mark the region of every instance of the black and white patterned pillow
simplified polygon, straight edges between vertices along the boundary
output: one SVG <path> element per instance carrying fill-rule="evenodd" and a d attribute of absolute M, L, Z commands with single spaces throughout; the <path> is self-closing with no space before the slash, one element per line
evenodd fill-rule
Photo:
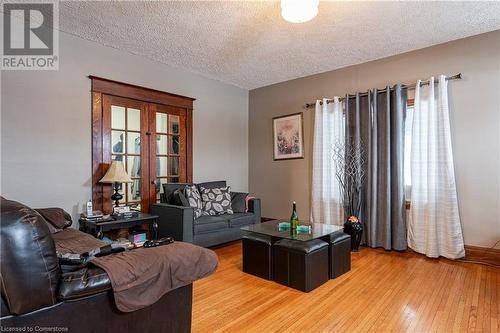
<path fill-rule="evenodd" d="M 189 202 L 189 206 L 193 208 L 194 210 L 194 215 L 195 219 L 203 215 L 209 215 L 204 213 L 203 208 L 203 203 L 200 194 L 196 185 L 192 185 L 192 186 L 187 185 L 184 190 L 184 194 L 186 198 Z"/>
<path fill-rule="evenodd" d="M 203 205 L 203 210 L 210 215 L 215 216 L 213 215 L 230 214 L 234 214 L 231 205 L 230 185 L 225 187 L 217 188 L 208 188 L 200 187 L 200 191 Z"/>

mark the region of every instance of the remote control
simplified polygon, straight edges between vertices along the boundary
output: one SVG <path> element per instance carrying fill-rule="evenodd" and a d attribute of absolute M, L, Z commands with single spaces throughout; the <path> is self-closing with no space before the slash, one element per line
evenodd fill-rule
<path fill-rule="evenodd" d="M 170 244 L 174 242 L 174 239 L 171 237 L 167 237 L 157 240 L 150 240 L 145 242 L 143 246 L 143 247 L 147 248 Z"/>

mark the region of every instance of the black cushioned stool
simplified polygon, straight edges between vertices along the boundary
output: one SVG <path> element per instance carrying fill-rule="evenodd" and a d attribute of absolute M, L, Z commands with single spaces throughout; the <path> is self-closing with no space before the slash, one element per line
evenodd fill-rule
<path fill-rule="evenodd" d="M 351 236 L 341 231 L 337 231 L 323 238 L 327 242 L 329 243 L 329 278 L 333 279 L 351 270 Z"/>
<path fill-rule="evenodd" d="M 273 244 L 273 250 L 273 278 L 275 282 L 306 292 L 308 292 L 318 287 L 328 281 L 328 243 L 318 239 L 307 241 L 300 241 L 296 240 L 282 239 Z"/>
<path fill-rule="evenodd" d="M 271 280 L 272 278 L 272 241 L 270 236 L 255 234 L 245 235 L 242 237 L 243 249 L 243 271 L 250 274 L 266 279 Z"/>

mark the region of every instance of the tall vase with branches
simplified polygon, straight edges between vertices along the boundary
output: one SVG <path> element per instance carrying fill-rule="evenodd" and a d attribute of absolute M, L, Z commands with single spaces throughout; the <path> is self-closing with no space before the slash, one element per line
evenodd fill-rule
<path fill-rule="evenodd" d="M 335 172 L 335 176 L 338 180 L 344 213 L 348 220 L 344 224 L 344 232 L 351 234 L 351 247 L 353 251 L 358 251 L 363 229 L 363 225 L 359 219 L 362 202 L 361 190 L 365 177 L 365 170 L 363 167 L 366 160 L 366 155 L 361 141 L 348 140 L 346 144 L 338 142 L 334 145 L 334 149 L 333 157 L 336 168 Z"/>

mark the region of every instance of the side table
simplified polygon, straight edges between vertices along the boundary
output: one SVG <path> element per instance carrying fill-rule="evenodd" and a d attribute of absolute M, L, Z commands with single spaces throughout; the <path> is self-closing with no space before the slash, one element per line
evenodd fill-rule
<path fill-rule="evenodd" d="M 82 231 L 93 235 L 97 238 L 102 239 L 104 236 L 104 232 L 117 229 L 125 228 L 129 228 L 140 225 L 145 224 L 149 224 L 150 228 L 150 231 L 153 235 L 153 239 L 157 240 L 158 234 L 158 220 L 159 216 L 143 213 L 139 213 L 138 217 L 126 218 L 119 218 L 114 220 L 97 222 L 93 221 L 89 221 L 84 219 L 79 219 L 80 231 Z"/>

